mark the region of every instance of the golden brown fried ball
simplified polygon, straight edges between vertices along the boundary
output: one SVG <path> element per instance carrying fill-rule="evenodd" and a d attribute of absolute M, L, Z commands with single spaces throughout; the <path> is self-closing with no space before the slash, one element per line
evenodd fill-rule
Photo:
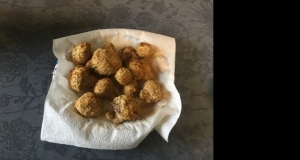
<path fill-rule="evenodd" d="M 143 67 L 143 65 L 141 61 L 137 59 L 132 59 L 127 63 L 127 67 L 131 72 L 134 80 L 141 80 L 143 77 L 145 73 L 145 71 Z"/>
<path fill-rule="evenodd" d="M 130 59 L 134 58 L 138 58 L 138 56 L 136 50 L 131 46 L 127 46 L 122 48 L 118 51 L 118 54 L 120 57 L 123 63 L 125 63 L 129 61 Z"/>
<path fill-rule="evenodd" d="M 91 74 L 89 69 L 86 67 L 81 65 L 77 65 L 72 71 L 71 69 L 68 80 L 69 87 L 75 91 L 79 92 L 83 92 L 86 91 L 91 90 L 97 81 L 98 80 L 97 77 Z"/>
<path fill-rule="evenodd" d="M 139 91 L 139 88 L 138 83 L 134 80 L 131 81 L 131 82 L 123 87 L 123 92 L 125 95 L 133 97 L 137 95 Z"/>
<path fill-rule="evenodd" d="M 124 95 L 120 95 L 122 96 L 115 97 L 113 100 L 112 104 L 114 108 L 115 113 L 116 111 L 115 117 L 113 121 L 115 123 L 120 123 L 127 120 L 130 121 L 134 121 L 138 119 L 139 119 L 140 108 L 139 103 L 137 100 L 132 97 Z"/>
<path fill-rule="evenodd" d="M 145 71 L 145 73 L 142 79 L 145 81 L 152 80 L 154 80 L 156 78 L 154 73 L 151 68 L 151 59 L 149 58 L 145 58 L 141 59 L 141 61 L 143 65 L 143 67 Z"/>
<path fill-rule="evenodd" d="M 114 76 L 117 81 L 118 82 L 122 85 L 126 85 L 131 82 L 132 78 L 132 75 L 129 69 L 123 67 L 121 68 L 116 72 L 115 76 Z"/>
<path fill-rule="evenodd" d="M 103 78 L 99 80 L 98 80 L 94 88 L 94 92 L 97 96 L 102 97 L 106 97 L 110 98 L 110 97 L 114 96 L 114 85 L 111 79 L 106 77 L 107 78 Z"/>
<path fill-rule="evenodd" d="M 92 117 L 97 116 L 101 114 L 102 107 L 102 103 L 101 101 L 94 93 L 90 92 L 86 92 L 79 98 L 77 100 L 74 106 L 73 110 L 85 117 L 89 118 Z"/>
<path fill-rule="evenodd" d="M 142 42 L 138 44 L 136 48 L 136 49 L 138 56 L 143 57 L 141 58 L 150 57 L 152 56 L 154 52 L 153 53 L 153 49 L 151 45 L 151 44 L 144 42 Z"/>
<path fill-rule="evenodd" d="M 139 95 L 141 99 L 145 100 L 148 103 L 152 103 L 160 101 L 162 98 L 162 91 L 161 86 L 158 82 L 153 80 L 150 80 L 145 82 L 142 90 L 141 90 Z"/>
<path fill-rule="evenodd" d="M 77 65 L 83 65 L 92 57 L 91 46 L 89 43 L 85 42 L 82 42 L 78 44 L 77 45 L 72 47 L 72 49 L 71 58 L 74 64 Z"/>
<path fill-rule="evenodd" d="M 98 74 L 103 75 L 111 75 L 116 73 L 118 69 L 122 67 L 122 63 L 120 58 L 118 54 L 112 49 L 110 49 L 98 48 L 94 53 L 92 59 L 92 67 Z M 109 48 L 108 46 L 107 48 Z"/>

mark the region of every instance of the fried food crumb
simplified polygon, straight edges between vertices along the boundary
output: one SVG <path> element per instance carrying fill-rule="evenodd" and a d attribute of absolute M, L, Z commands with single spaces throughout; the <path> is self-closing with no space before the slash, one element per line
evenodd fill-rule
<path fill-rule="evenodd" d="M 107 119 L 112 120 L 115 118 L 115 112 L 113 111 L 106 111 L 106 114 L 105 115 Z"/>

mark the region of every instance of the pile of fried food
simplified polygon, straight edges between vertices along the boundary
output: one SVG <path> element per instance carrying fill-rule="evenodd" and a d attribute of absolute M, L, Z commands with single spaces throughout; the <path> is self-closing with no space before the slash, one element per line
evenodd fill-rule
<path fill-rule="evenodd" d="M 111 120 L 116 124 L 126 121 L 134 121 L 140 119 L 140 113 L 142 108 L 148 104 L 155 103 L 162 99 L 162 89 L 160 83 L 154 80 L 155 76 L 150 67 L 151 59 L 154 52 L 152 45 L 148 43 L 144 42 L 139 43 L 134 49 L 132 46 L 126 46 L 117 51 L 111 42 L 105 42 L 102 47 L 99 48 L 92 52 L 90 43 L 82 42 L 72 47 L 71 58 L 72 62 L 75 64 L 75 68 L 71 70 L 68 79 L 69 88 L 77 92 L 84 94 L 78 98 L 73 108 L 74 111 L 83 116 L 88 118 L 98 116 L 103 113 L 107 119 Z M 102 102 L 104 99 L 109 100 L 114 108 L 104 110 Z"/>

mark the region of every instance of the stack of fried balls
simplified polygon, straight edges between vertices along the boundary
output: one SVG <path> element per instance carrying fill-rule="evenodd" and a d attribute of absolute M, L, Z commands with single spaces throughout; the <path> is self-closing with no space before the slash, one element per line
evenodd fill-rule
<path fill-rule="evenodd" d="M 154 53 L 154 50 L 151 44 L 144 42 L 139 43 L 134 49 L 132 46 L 126 46 L 117 51 L 111 42 L 104 42 L 103 46 L 97 49 L 93 52 L 91 49 L 91 45 L 87 42 L 82 42 L 72 47 L 71 58 L 72 62 L 75 64 L 75 68 L 71 70 L 68 79 L 69 88 L 79 93 L 83 93 L 76 101 L 73 110 L 80 115 L 88 118 L 100 116 L 103 113 L 107 119 L 112 120 L 116 125 L 125 121 L 135 121 L 141 118 L 140 113 L 144 105 L 159 102 L 162 98 L 162 90 L 161 85 L 158 81 L 154 80 L 156 75 L 154 73 L 151 69 L 151 59 Z M 113 107 L 111 110 L 104 110 L 102 102 L 104 99 L 109 100 Z"/>

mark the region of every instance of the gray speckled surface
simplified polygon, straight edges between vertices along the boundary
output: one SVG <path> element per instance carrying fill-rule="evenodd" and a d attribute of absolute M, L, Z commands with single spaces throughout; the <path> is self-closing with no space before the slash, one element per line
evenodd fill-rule
<path fill-rule="evenodd" d="M 0 0 L 0 159 L 204 159 L 213 159 L 213 1 L 207 0 L 110 0 Z M 56 60 L 52 52 L 52 39 L 102 28 L 128 28 L 148 31 L 174 37 L 176 41 L 176 59 L 175 84 L 181 96 L 182 102 L 182 112 L 177 123 L 170 133 L 169 142 L 165 142 L 156 131 L 149 134 L 146 138 L 137 148 L 131 150 L 115 151 L 86 149 L 40 141 L 40 134 L 43 112 L 43 105 L 51 81 L 52 73 Z"/>

